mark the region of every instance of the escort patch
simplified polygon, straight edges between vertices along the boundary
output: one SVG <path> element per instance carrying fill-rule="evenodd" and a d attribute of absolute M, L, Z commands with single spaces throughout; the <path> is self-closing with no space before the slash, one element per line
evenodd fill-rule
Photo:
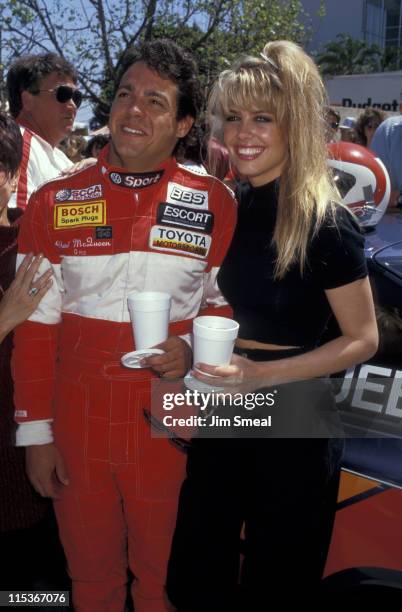
<path fill-rule="evenodd" d="M 185 227 L 209 233 L 212 231 L 214 220 L 214 216 L 212 212 L 204 211 L 186 207 L 165 203 L 160 203 L 157 212 L 157 223 L 165 225 Z"/>
<path fill-rule="evenodd" d="M 173 182 L 169 182 L 167 190 L 167 202 L 169 203 L 193 205 L 202 208 L 208 208 L 208 191 L 198 190 L 181 185 Z"/>
<path fill-rule="evenodd" d="M 83 202 L 79 204 L 57 204 L 54 208 L 54 229 L 67 229 L 71 227 L 96 225 L 94 226 L 104 225 L 106 222 L 106 200 L 99 200 L 101 201 Z"/>
<path fill-rule="evenodd" d="M 95 235 L 96 239 L 110 239 L 113 237 L 112 234 L 112 226 L 108 226 L 104 226 L 96 227 L 95 230 Z"/>
<path fill-rule="evenodd" d="M 81 201 L 98 199 L 102 197 L 103 193 L 101 184 L 97 184 L 95 185 L 91 185 L 85 188 L 79 189 L 63 189 L 56 192 L 55 196 L 56 202 L 73 201 Z"/>
<path fill-rule="evenodd" d="M 127 187 L 135 189 L 139 189 L 158 183 L 163 176 L 164 170 L 159 171 L 144 173 L 127 173 L 111 172 L 109 175 L 111 182 L 116 185 Z"/>
<path fill-rule="evenodd" d="M 151 230 L 149 244 L 150 248 L 165 251 L 178 251 L 187 253 L 199 258 L 206 258 L 210 248 L 212 240 L 210 236 L 192 231 L 165 227 L 161 226 L 153 226 Z"/>

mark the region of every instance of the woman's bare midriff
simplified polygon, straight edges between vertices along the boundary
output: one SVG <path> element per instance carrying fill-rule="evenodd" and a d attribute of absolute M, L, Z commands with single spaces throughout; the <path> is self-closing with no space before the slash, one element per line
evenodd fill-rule
<path fill-rule="evenodd" d="M 274 344 L 258 342 L 258 341 L 238 338 L 236 341 L 236 347 L 243 349 L 254 349 L 277 350 L 281 350 L 301 348 L 302 347 L 296 346 L 278 345 Z"/>

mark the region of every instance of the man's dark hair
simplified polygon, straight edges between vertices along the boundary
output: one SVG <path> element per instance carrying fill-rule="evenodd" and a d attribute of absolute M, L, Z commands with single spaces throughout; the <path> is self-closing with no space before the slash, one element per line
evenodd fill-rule
<path fill-rule="evenodd" d="M 21 94 L 25 89 L 34 94 L 38 93 L 43 78 L 54 72 L 67 76 L 76 84 L 78 75 L 72 64 L 62 57 L 53 53 L 38 55 L 26 55 L 19 58 L 12 63 L 7 75 L 7 85 L 9 106 L 10 112 L 15 119 L 18 116 L 22 108 Z"/>
<path fill-rule="evenodd" d="M 176 84 L 178 90 L 177 107 L 177 121 L 189 115 L 196 120 L 203 106 L 203 96 L 199 78 L 197 65 L 192 55 L 169 39 L 157 39 L 152 41 L 144 43 L 141 47 L 128 49 L 123 57 L 116 84 L 117 89 L 124 74 L 133 64 L 142 61 L 151 69 L 158 73 L 161 77 L 169 79 Z M 195 127 L 193 126 L 188 135 L 179 141 L 180 149 L 189 145 L 194 138 Z M 177 146 L 175 151 L 177 155 Z"/>
<path fill-rule="evenodd" d="M 22 158 L 22 152 L 23 142 L 20 130 L 17 124 L 10 116 L 3 112 L 0 112 L 0 171 L 4 172 L 8 178 L 13 177 L 17 172 L 20 166 Z"/>

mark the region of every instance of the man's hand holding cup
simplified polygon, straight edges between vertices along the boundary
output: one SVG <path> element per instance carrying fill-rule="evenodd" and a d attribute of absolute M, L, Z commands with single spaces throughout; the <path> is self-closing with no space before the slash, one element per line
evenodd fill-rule
<path fill-rule="evenodd" d="M 183 377 L 191 366 L 192 356 L 191 347 L 181 338 L 174 336 L 168 337 L 171 305 L 171 297 L 168 293 L 151 291 L 135 292 L 129 295 L 127 299 L 132 326 L 136 350 L 123 356 L 122 363 L 127 367 L 135 368 L 150 367 L 160 376 L 166 378 L 174 378 Z"/>

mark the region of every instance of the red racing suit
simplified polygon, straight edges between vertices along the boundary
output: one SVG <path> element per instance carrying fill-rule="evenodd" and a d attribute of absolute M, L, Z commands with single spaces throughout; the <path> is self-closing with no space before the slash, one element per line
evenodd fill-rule
<path fill-rule="evenodd" d="M 179 489 L 184 476 L 185 456 L 164 438 L 153 438 L 142 411 L 150 406 L 150 382 L 155 375 L 149 370 L 126 370 L 120 363 L 121 356 L 135 347 L 126 296 L 135 290 L 165 291 L 172 295 L 170 336 L 190 333 L 193 319 L 198 313 L 231 315 L 216 285 L 216 274 L 230 242 L 235 223 L 235 200 L 227 188 L 214 177 L 196 174 L 169 159 L 156 171 L 137 175 L 108 165 L 106 148 L 97 164 L 72 176 L 50 181 L 33 194 L 22 222 L 19 247 L 19 262 L 27 252 L 44 253 L 43 271 L 51 265 L 54 272 L 54 282 L 32 317 L 16 329 L 13 362 L 15 389 L 16 421 L 22 423 L 37 421 L 39 426 L 52 418 L 55 443 L 66 462 L 70 484 L 62 488 L 55 509 L 73 583 L 73 598 L 77 610 L 88 612 L 121 612 L 124 608 L 127 564 L 134 575 L 133 592 L 136 612 L 163 612 L 166 608 L 163 598 L 166 569 L 176 514 Z M 28 444 L 43 443 L 33 428 Z"/>

